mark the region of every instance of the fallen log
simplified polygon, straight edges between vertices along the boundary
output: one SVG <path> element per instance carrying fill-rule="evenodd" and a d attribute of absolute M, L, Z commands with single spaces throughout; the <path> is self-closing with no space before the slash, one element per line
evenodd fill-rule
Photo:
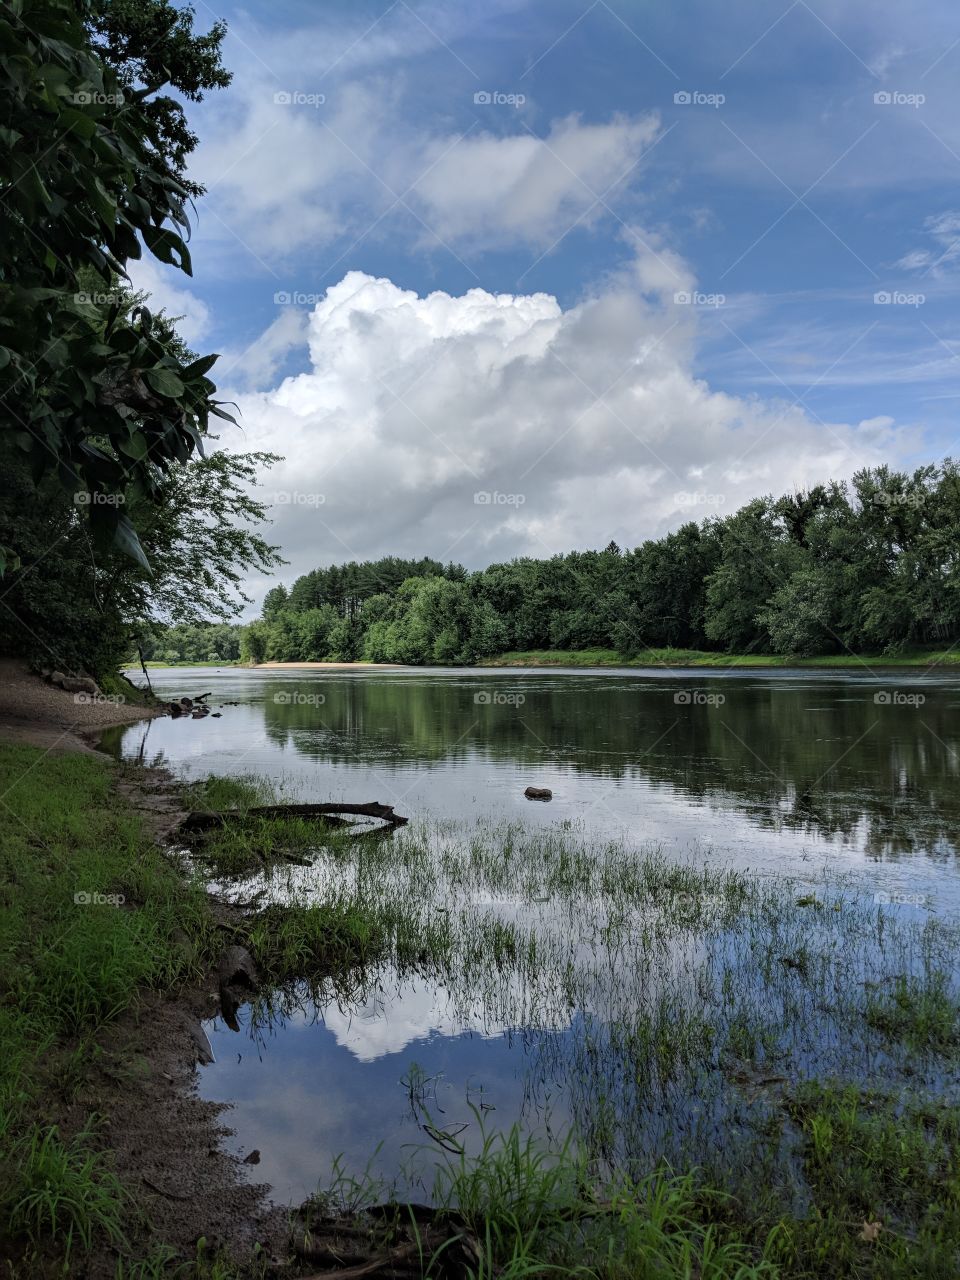
<path fill-rule="evenodd" d="M 179 826 L 179 831 L 201 831 L 233 821 L 244 821 L 249 819 L 314 818 L 322 820 L 344 814 L 377 818 L 392 826 L 405 825 L 409 819 L 395 813 L 393 806 L 374 802 L 360 804 L 332 803 L 255 806 L 245 810 L 197 811 L 187 815 Z"/>
<path fill-rule="evenodd" d="M 431 1261 L 442 1259 L 443 1274 L 454 1280 L 465 1280 L 479 1273 L 482 1263 L 482 1255 L 477 1241 L 468 1234 L 449 1235 L 427 1231 L 414 1241 L 401 1244 L 375 1255 L 362 1262 L 355 1262 L 356 1255 L 348 1255 L 351 1265 L 303 1276 L 300 1280 L 357 1280 L 379 1274 L 392 1276 L 407 1275 L 414 1277 L 422 1276 Z M 334 1251 L 316 1250 L 316 1261 L 326 1260 Z M 304 1257 L 304 1261 L 315 1263 L 313 1258 Z"/>

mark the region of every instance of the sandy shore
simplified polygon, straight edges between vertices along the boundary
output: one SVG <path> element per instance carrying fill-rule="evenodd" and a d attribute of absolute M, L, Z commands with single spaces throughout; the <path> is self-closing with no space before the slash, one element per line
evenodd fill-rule
<path fill-rule="evenodd" d="M 393 669 L 413 669 L 404 664 L 364 662 L 359 661 L 351 662 L 329 662 L 304 661 L 300 662 L 267 662 L 258 664 L 252 669 L 350 669 L 359 668 L 364 669 L 371 668 L 388 670 Z"/>
<path fill-rule="evenodd" d="M 120 695 L 98 699 L 86 695 L 69 693 L 44 681 L 30 671 L 26 663 L 13 659 L 0 660 L 0 739 L 7 742 L 60 751 L 90 751 L 99 732 L 113 725 L 130 723 L 160 714 L 158 710 L 133 701 L 134 692 L 131 688 L 130 701 L 124 701 Z"/>

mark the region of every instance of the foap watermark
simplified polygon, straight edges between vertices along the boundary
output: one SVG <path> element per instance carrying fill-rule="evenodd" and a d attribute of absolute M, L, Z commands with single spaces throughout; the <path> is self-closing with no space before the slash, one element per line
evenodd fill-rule
<path fill-rule="evenodd" d="M 926 701 L 925 695 L 921 693 L 911 693 L 898 690 L 880 690 L 874 694 L 873 699 L 874 705 L 887 706 L 902 706 L 919 707 L 924 705 Z"/>
<path fill-rule="evenodd" d="M 73 494 L 73 504 L 80 506 L 120 506 L 124 504 L 125 498 L 123 494 L 111 493 L 105 493 L 97 491 L 78 491 Z"/>
<path fill-rule="evenodd" d="M 725 94 L 717 92 L 710 93 L 697 90 L 690 91 L 678 91 L 673 94 L 673 104 L 680 105 L 705 106 L 717 109 L 726 102 Z"/>
<path fill-rule="evenodd" d="M 321 693 L 279 692 L 273 695 L 273 702 L 277 705 L 304 706 L 321 706 L 325 704 L 325 696 Z"/>
<path fill-rule="evenodd" d="M 495 690 L 481 690 L 474 693 L 473 700 L 476 705 L 506 706 L 517 707 L 523 706 L 527 698 L 521 693 L 511 693 Z"/>
<path fill-rule="evenodd" d="M 478 91 L 473 94 L 473 101 L 475 105 L 488 105 L 522 107 L 526 101 L 526 96 L 521 93 L 505 92 L 496 90 L 494 91 Z"/>
<path fill-rule="evenodd" d="M 320 493 L 291 490 L 276 491 L 270 495 L 265 495 L 264 499 L 265 505 L 294 506 L 320 506 L 325 504 L 325 494 Z"/>
<path fill-rule="evenodd" d="M 873 298 L 874 305 L 910 306 L 916 308 L 923 305 L 926 301 L 926 295 L 918 292 L 889 291 L 883 290 L 874 293 Z"/>
<path fill-rule="evenodd" d="M 904 507 L 918 510 L 924 503 L 926 499 L 923 493 L 904 493 L 885 491 L 876 491 L 871 498 L 874 506 L 886 508 Z"/>
<path fill-rule="evenodd" d="M 275 305 L 315 306 L 324 299 L 325 294 L 295 290 L 282 290 L 274 293 L 273 300 Z"/>
<path fill-rule="evenodd" d="M 726 701 L 726 696 L 721 693 L 712 693 L 698 689 L 696 690 L 681 690 L 674 693 L 673 700 L 676 705 L 689 706 L 723 706 Z"/>
<path fill-rule="evenodd" d="M 473 496 L 474 505 L 513 506 L 518 507 L 525 504 L 526 498 L 524 494 L 518 494 L 502 493 L 498 491 L 478 491 Z"/>
<path fill-rule="evenodd" d="M 111 93 L 93 90 L 82 90 L 72 94 L 71 101 L 77 105 L 102 105 L 121 106 L 125 101 L 123 93 L 119 91 Z"/>
<path fill-rule="evenodd" d="M 720 506 L 725 504 L 725 495 L 700 491 L 680 491 L 672 495 L 676 506 Z"/>
<path fill-rule="evenodd" d="M 73 900 L 76 905 L 94 905 L 98 906 L 107 905 L 115 907 L 122 906 L 126 900 L 124 894 L 114 893 L 103 893 L 95 891 L 79 891 L 74 894 Z"/>
<path fill-rule="evenodd" d="M 888 106 L 907 106 L 916 109 L 925 104 L 927 95 L 917 92 L 907 92 L 895 90 L 882 90 L 873 93 L 873 101 L 875 105 Z"/>
<path fill-rule="evenodd" d="M 94 292 L 80 291 L 74 294 L 74 302 L 78 304 L 90 304 L 98 306 L 109 306 L 120 305 L 122 301 L 121 294 L 114 292 Z"/>
<path fill-rule="evenodd" d="M 673 296 L 674 303 L 678 305 L 687 305 L 701 307 L 718 308 L 726 304 L 726 296 L 721 293 L 708 293 L 697 291 L 680 290 L 675 292 Z"/>
<path fill-rule="evenodd" d="M 878 905 L 894 905 L 927 906 L 930 901 L 930 895 L 915 893 L 893 892 L 880 891 L 874 894 L 874 902 Z"/>
<path fill-rule="evenodd" d="M 326 104 L 326 95 L 319 92 L 306 92 L 301 90 L 277 91 L 273 95 L 273 104 L 280 105 L 305 106 L 317 108 Z"/>
<path fill-rule="evenodd" d="M 124 694 L 105 694 L 100 692 L 92 693 L 85 691 L 81 691 L 73 694 L 73 702 L 78 705 L 110 705 L 117 706 L 125 704 L 127 700 Z"/>

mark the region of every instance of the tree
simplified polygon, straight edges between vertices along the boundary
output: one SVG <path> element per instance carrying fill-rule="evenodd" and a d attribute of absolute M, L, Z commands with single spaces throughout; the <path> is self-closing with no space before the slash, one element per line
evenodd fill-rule
<path fill-rule="evenodd" d="M 240 658 L 242 662 L 258 664 L 265 661 L 268 641 L 268 629 L 266 624 L 262 622 L 254 622 L 243 629 L 240 642 Z"/>
<path fill-rule="evenodd" d="M 128 262 L 141 256 L 143 244 L 161 261 L 192 272 L 185 241 L 187 190 L 177 175 L 193 141 L 177 128 L 174 108 L 151 100 L 160 84 L 133 89 L 134 63 L 159 76 L 163 52 L 145 55 L 145 24 L 124 44 L 124 23 L 136 22 L 134 0 L 118 5 L 68 0 L 23 0 L 0 13 L 0 172 L 0 238 L 6 255 L 0 289 L 0 391 L 3 453 L 8 464 L 11 446 L 23 452 L 35 481 L 52 474 L 71 492 L 88 495 L 86 509 L 93 535 L 147 564 L 128 505 L 112 501 L 132 484 L 140 505 L 162 502 L 166 477 L 199 450 L 211 416 L 234 420 L 214 398 L 215 385 L 207 376 L 217 356 L 188 359 L 144 306 L 129 308 L 118 286 Z M 221 35 L 216 35 L 192 70 L 186 66 L 192 39 L 182 25 L 170 31 L 165 52 L 177 52 L 175 79 L 188 94 L 218 80 L 214 70 Z M 153 0 L 146 7 L 154 16 L 178 12 Z"/>
<path fill-rule="evenodd" d="M 771 596 L 787 580 L 801 553 L 785 539 L 776 521 L 771 499 L 756 499 L 721 524 L 719 531 L 721 551 L 719 565 L 706 579 L 706 608 L 704 628 L 707 639 L 729 652 L 763 651 L 770 643 L 768 633 L 758 617 Z"/>
<path fill-rule="evenodd" d="M 757 624 L 769 634 L 771 648 L 776 653 L 803 657 L 835 649 L 835 633 L 832 626 L 832 601 L 829 578 L 815 566 L 806 564 L 775 590 L 768 604 L 758 611 Z"/>
<path fill-rule="evenodd" d="M 184 165 L 199 141 L 187 124 L 183 105 L 178 99 L 158 91 L 167 84 L 181 97 L 197 103 L 208 90 L 229 86 L 233 76 L 220 64 L 221 48 L 227 25 L 219 19 L 205 35 L 193 33 L 194 12 L 188 8 L 178 9 L 167 0 L 96 0 L 88 6 L 85 23 L 95 49 L 114 71 L 125 95 L 142 94 L 143 112 L 151 126 L 151 144 L 158 155 L 164 157 L 177 181 L 194 197 L 203 193 L 203 188 L 187 179 Z"/>
<path fill-rule="evenodd" d="M 265 593 L 262 610 L 262 615 L 265 620 L 272 620 L 285 610 L 288 604 L 288 593 L 284 585 L 277 585 Z"/>
<path fill-rule="evenodd" d="M 0 609 L 0 644 L 4 651 L 31 657 L 39 666 L 89 670 L 96 676 L 108 674 L 129 655 L 132 636 L 151 636 L 157 623 L 196 625 L 214 618 L 227 620 L 249 601 L 242 584 L 251 573 L 266 572 L 283 561 L 255 529 L 267 516 L 264 508 L 249 491 L 259 472 L 275 459 L 268 454 L 233 455 L 218 451 L 209 457 L 174 466 L 165 475 L 159 504 L 131 497 L 144 508 L 134 513 L 154 569 L 150 572 L 115 548 L 100 553 L 91 537 L 82 504 L 74 504 L 50 476 L 41 481 L 39 502 L 27 501 L 35 487 L 22 462 L 11 469 L 0 506 L 0 542 L 16 536 L 25 551 L 23 567 L 12 572 Z"/>

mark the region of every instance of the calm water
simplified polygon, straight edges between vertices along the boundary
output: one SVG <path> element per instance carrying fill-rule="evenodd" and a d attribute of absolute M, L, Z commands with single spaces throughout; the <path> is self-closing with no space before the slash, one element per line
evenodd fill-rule
<path fill-rule="evenodd" d="M 891 909 L 910 919 L 956 919 L 960 896 L 957 873 L 960 676 L 883 673 L 455 670 L 248 671 L 204 668 L 151 672 L 156 691 L 173 696 L 211 691 L 221 719 L 159 720 L 115 731 L 108 745 L 123 755 L 163 761 L 184 777 L 250 773 L 270 776 L 291 799 L 380 800 L 410 817 L 450 831 L 484 822 L 573 831 L 584 838 L 620 839 L 627 848 L 660 848 L 668 859 L 744 870 L 759 880 L 786 873 L 813 887 L 842 881 L 867 900 L 889 897 Z M 469 1104 L 482 1105 L 487 1122 L 561 1133 L 572 1120 L 583 1130 L 585 1104 L 574 1079 L 596 1047 L 605 999 L 596 978 L 598 950 L 573 918 L 550 927 L 581 953 L 593 946 L 593 992 L 583 1006 L 534 1026 L 517 1022 L 509 1001 L 465 1003 L 440 982 L 385 973 L 360 998 L 313 1000 L 239 1036 L 215 1022 L 209 1029 L 218 1060 L 200 1079 L 204 1096 L 233 1102 L 237 1149 L 263 1152 L 256 1176 L 272 1183 L 278 1198 L 302 1198 L 341 1151 L 347 1168 L 358 1172 L 380 1143 L 372 1168 L 393 1177 L 424 1141 L 424 1107 L 441 1127 L 477 1124 Z M 553 789 L 550 804 L 527 802 L 522 791 L 529 784 Z M 495 908 L 529 917 L 531 906 L 504 899 Z M 622 1079 L 622 1062 L 614 1052 L 606 1078 Z"/>

